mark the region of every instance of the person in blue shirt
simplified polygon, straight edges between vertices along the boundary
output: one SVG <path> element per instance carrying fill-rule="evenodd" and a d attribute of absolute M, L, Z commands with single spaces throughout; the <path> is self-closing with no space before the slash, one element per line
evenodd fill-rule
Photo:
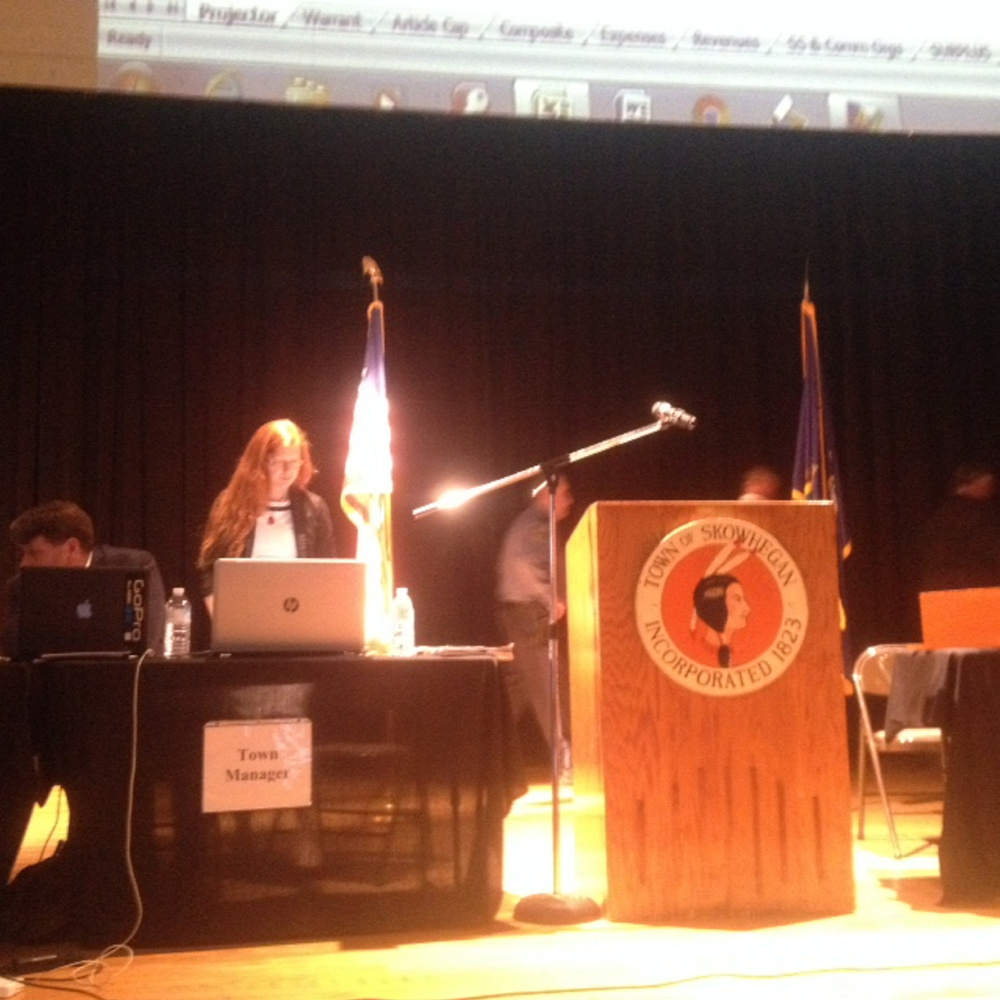
<path fill-rule="evenodd" d="M 505 673 L 515 724 L 520 725 L 526 717 L 533 717 L 551 752 L 553 745 L 552 688 L 548 650 L 548 639 L 551 601 L 550 582 L 549 519 L 550 496 L 548 484 L 542 483 L 535 489 L 528 505 L 513 521 L 505 533 L 497 563 L 497 621 L 506 642 L 513 643 L 513 662 Z M 557 524 L 570 514 L 574 500 L 568 477 L 557 476 L 554 509 Z M 565 600 L 557 594 L 554 618 L 559 622 L 565 615 Z M 561 720 L 564 734 L 568 732 L 568 705 L 562 704 Z M 568 762 L 568 744 L 560 753 Z"/>

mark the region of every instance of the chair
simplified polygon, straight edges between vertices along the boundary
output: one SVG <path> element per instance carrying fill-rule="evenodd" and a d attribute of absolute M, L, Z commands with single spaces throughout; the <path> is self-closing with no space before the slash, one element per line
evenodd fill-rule
<path fill-rule="evenodd" d="M 881 756 L 892 754 L 938 754 L 944 766 L 944 743 L 940 727 L 922 725 L 925 702 L 935 693 L 939 678 L 940 662 L 933 662 L 930 651 L 917 644 L 873 645 L 861 653 L 855 662 L 852 676 L 859 707 L 858 773 L 858 840 L 865 838 L 866 758 L 870 759 L 887 824 L 894 858 L 902 857 L 898 834 L 883 775 Z M 865 696 L 881 696 L 887 698 L 887 723 L 891 704 L 899 706 L 888 734 L 886 728 L 874 730 Z M 930 656 L 921 658 L 914 655 L 926 651 Z"/>
<path fill-rule="evenodd" d="M 420 883 L 427 883 L 431 861 L 431 814 L 427 787 L 411 748 L 393 741 L 391 721 L 385 742 L 335 742 L 318 744 L 314 749 L 315 805 L 319 837 L 330 846 L 323 848 L 358 875 L 367 872 L 374 882 L 381 884 L 400 874 L 397 867 L 415 865 Z"/>
<path fill-rule="evenodd" d="M 237 865 L 263 876 L 279 860 L 292 864 L 303 875 L 321 880 L 333 873 L 339 880 L 380 885 L 416 876 L 422 886 L 428 881 L 431 861 L 431 816 L 428 792 L 410 747 L 389 741 L 373 741 L 320 742 L 312 747 L 313 798 L 311 806 L 220 814 L 217 832 L 227 841 L 229 853 Z"/>

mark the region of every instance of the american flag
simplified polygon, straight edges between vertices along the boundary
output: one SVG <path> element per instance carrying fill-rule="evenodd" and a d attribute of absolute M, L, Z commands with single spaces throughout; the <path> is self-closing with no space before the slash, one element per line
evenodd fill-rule
<path fill-rule="evenodd" d="M 370 644 L 376 647 L 389 644 L 389 619 L 393 590 L 392 538 L 391 525 L 392 463 L 388 399 L 386 389 L 383 303 L 375 299 L 368 308 L 368 331 L 364 365 L 353 417 L 341 497 L 341 507 L 358 530 L 357 555 L 367 566 L 366 632 Z"/>

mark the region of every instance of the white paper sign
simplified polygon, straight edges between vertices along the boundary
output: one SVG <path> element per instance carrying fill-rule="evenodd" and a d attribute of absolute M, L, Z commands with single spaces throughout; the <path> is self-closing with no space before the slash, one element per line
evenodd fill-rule
<path fill-rule="evenodd" d="M 203 813 L 245 810 L 306 807 L 312 804 L 312 725 L 310 719 L 289 719 L 221 721 L 207 723 L 204 728 L 203 763 Z"/>

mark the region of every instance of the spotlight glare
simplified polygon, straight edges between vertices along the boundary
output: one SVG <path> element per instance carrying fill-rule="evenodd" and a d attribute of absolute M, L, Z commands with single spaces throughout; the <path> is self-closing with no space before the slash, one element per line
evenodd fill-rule
<path fill-rule="evenodd" d="M 469 499 L 469 491 L 466 489 L 452 489 L 444 492 L 438 500 L 437 505 L 443 509 L 452 509 L 462 505 Z"/>

